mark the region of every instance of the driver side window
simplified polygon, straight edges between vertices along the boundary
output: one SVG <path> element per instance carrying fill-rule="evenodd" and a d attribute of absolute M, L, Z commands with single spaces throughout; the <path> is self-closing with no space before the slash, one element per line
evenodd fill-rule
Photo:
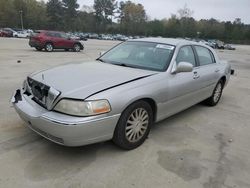
<path fill-rule="evenodd" d="M 185 46 L 181 48 L 180 48 L 179 52 L 177 56 L 176 61 L 177 65 L 181 62 L 186 62 L 191 63 L 195 68 L 196 64 L 195 58 L 192 47 L 190 46 Z"/>

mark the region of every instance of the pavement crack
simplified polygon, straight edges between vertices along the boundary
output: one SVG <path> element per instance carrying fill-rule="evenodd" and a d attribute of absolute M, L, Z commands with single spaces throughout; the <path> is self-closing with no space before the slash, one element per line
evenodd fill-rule
<path fill-rule="evenodd" d="M 231 186 L 225 185 L 225 182 L 230 171 L 230 161 L 227 159 L 226 154 L 225 148 L 228 146 L 227 142 L 222 133 L 220 133 L 215 136 L 216 139 L 219 143 L 219 149 L 218 147 L 219 153 L 219 157 L 217 161 L 216 162 L 216 168 L 213 176 L 210 176 L 208 182 L 205 182 L 203 185 L 204 188 L 219 188 L 226 187 L 231 188 Z"/>

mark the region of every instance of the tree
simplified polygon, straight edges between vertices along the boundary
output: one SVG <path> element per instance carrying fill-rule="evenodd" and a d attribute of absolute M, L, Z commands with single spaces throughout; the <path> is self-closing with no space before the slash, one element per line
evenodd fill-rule
<path fill-rule="evenodd" d="M 66 30 L 71 30 L 73 28 L 74 30 L 75 21 L 77 17 L 77 10 L 79 7 L 79 3 L 78 5 L 77 0 L 62 0 L 62 4 L 64 11 L 64 21 L 65 21 L 64 25 Z"/>
<path fill-rule="evenodd" d="M 47 3 L 47 8 L 48 24 L 48 28 L 51 29 L 62 29 L 63 27 L 63 11 L 62 2 L 59 0 L 49 0 Z"/>
<path fill-rule="evenodd" d="M 20 23 L 19 20 L 19 12 L 16 11 L 14 6 L 13 1 L 0 0 L 0 27 L 7 27 L 5 26 L 13 27 L 17 27 L 17 24 Z M 13 19 L 10 19 L 11 18 Z"/>
<path fill-rule="evenodd" d="M 94 3 L 94 7 L 97 21 L 101 29 L 105 30 L 107 25 L 112 23 L 112 17 L 116 8 L 117 4 L 115 1 L 116 0 L 95 0 Z"/>
<path fill-rule="evenodd" d="M 195 22 L 192 16 L 194 12 L 186 6 L 188 5 L 186 3 L 183 8 L 178 10 L 177 13 L 180 20 L 181 30 L 181 37 L 194 37 L 196 32 L 195 29 Z"/>
<path fill-rule="evenodd" d="M 180 20 L 182 18 L 187 18 L 192 17 L 192 16 L 194 12 L 195 11 L 193 11 L 187 7 L 187 4 L 185 4 L 183 8 L 178 10 L 177 12 L 179 16 Z"/>
<path fill-rule="evenodd" d="M 143 5 L 141 4 L 136 4 L 130 1 L 126 1 L 128 2 L 122 2 L 120 5 L 121 14 L 120 18 L 120 22 L 121 26 L 125 32 L 125 33 L 130 35 L 135 34 L 145 35 L 144 34 L 144 32 L 146 20 L 146 12 Z"/>

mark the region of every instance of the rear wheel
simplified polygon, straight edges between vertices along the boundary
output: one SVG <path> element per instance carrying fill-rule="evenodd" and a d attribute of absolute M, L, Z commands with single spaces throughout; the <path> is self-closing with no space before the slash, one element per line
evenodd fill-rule
<path fill-rule="evenodd" d="M 52 52 L 54 48 L 52 43 L 46 43 L 45 46 L 45 50 L 48 52 Z"/>
<path fill-rule="evenodd" d="M 80 52 L 81 48 L 80 44 L 76 44 L 78 43 L 74 44 L 73 50 L 76 52 Z"/>
<path fill-rule="evenodd" d="M 217 84 L 213 92 L 212 96 L 205 101 L 206 104 L 210 106 L 214 106 L 217 105 L 220 100 L 223 90 L 223 85 L 224 85 L 222 80 L 220 80 Z"/>
<path fill-rule="evenodd" d="M 122 114 L 120 118 L 116 127 L 113 139 L 114 143 L 120 147 L 124 149 L 129 150 L 134 149 L 143 144 L 148 135 L 150 131 L 151 126 L 153 123 L 153 113 L 150 105 L 146 102 L 142 101 L 138 101 L 129 106 Z"/>

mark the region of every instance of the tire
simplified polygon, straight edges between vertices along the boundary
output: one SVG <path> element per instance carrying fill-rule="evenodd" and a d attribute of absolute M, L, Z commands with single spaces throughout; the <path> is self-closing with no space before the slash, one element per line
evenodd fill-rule
<path fill-rule="evenodd" d="M 153 123 L 153 114 L 151 106 L 146 102 L 142 101 L 138 101 L 129 106 L 122 114 L 119 120 L 114 133 L 113 140 L 114 143 L 123 149 L 127 150 L 131 150 L 136 148 L 143 144 L 149 133 L 152 125 Z"/>
<path fill-rule="evenodd" d="M 211 97 L 209 97 L 206 101 L 205 99 L 205 104 L 206 104 L 210 106 L 216 106 L 220 100 L 220 99 L 222 95 L 223 89 L 224 84 L 222 80 L 220 80 L 216 85 L 216 86 Z"/>
<path fill-rule="evenodd" d="M 64 49 L 64 51 L 68 52 L 70 50 L 68 49 Z"/>
<path fill-rule="evenodd" d="M 76 43 L 75 45 L 74 43 L 73 50 L 76 52 L 80 52 L 81 51 L 81 47 L 80 44 Z"/>
<path fill-rule="evenodd" d="M 54 49 L 53 44 L 51 43 L 46 43 L 44 48 L 46 48 L 44 49 L 48 52 L 52 52 Z"/>
<path fill-rule="evenodd" d="M 42 48 L 40 47 L 36 47 L 34 48 L 38 51 L 42 51 Z"/>

